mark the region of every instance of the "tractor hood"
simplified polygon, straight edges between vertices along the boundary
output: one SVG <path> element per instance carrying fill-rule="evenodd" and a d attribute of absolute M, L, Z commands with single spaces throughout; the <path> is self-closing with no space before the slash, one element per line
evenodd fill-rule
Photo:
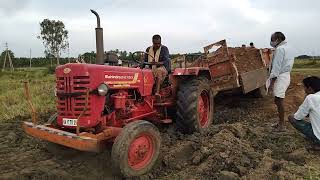
<path fill-rule="evenodd" d="M 97 88 L 100 84 L 104 83 L 108 85 L 112 89 L 138 89 L 142 96 L 146 95 L 150 95 L 154 81 L 153 76 L 151 70 L 147 69 L 134 68 L 126 67 L 115 66 L 111 66 L 92 64 L 86 64 L 72 63 L 64 65 L 58 66 L 56 69 L 56 77 L 73 77 L 77 82 L 79 78 L 88 78 L 89 80 L 88 82 L 91 89 Z M 70 83 L 76 84 L 76 81 Z"/>

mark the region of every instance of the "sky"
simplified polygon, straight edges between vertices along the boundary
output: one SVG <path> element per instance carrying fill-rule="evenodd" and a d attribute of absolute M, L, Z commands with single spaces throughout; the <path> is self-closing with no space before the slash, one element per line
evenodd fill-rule
<path fill-rule="evenodd" d="M 320 0 L 303 1 L 299 0 L 200 0 L 122 0 L 54 0 L 0 0 L 0 50 L 5 50 L 5 42 L 8 42 L 9 48 L 14 52 L 16 57 L 29 57 L 30 47 L 33 57 L 44 56 L 44 47 L 41 40 L 36 38 L 40 33 L 39 23 L 45 18 L 63 21 L 69 33 L 69 41 L 70 45 L 69 56 L 76 56 L 85 52 L 95 51 L 95 35 L 96 19 L 89 9 L 94 9 L 100 14 L 101 24 L 104 29 L 104 46 L 106 51 L 114 49 L 131 51 L 144 50 L 151 45 L 151 36 L 159 33 L 162 37 L 162 43 L 168 47 L 171 53 L 187 53 L 203 51 L 203 47 L 219 40 L 226 39 L 229 46 L 240 46 L 254 41 L 256 47 L 270 47 L 270 35 L 276 31 L 282 31 L 287 37 L 289 56 L 294 57 L 301 54 L 320 55 L 320 24 L 316 22 L 320 19 Z M 66 57 L 68 53 L 63 51 L 62 56 Z"/>

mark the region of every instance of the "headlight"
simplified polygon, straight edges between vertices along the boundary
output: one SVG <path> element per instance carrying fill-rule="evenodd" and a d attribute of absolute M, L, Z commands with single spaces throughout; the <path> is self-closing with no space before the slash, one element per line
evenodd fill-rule
<path fill-rule="evenodd" d="M 101 96 L 105 96 L 108 92 L 109 89 L 107 85 L 105 84 L 100 84 L 97 90 L 98 90 L 98 94 Z"/>

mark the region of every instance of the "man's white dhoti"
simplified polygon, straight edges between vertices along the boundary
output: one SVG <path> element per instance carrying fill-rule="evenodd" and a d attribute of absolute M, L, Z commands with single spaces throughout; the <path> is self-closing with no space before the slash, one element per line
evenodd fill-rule
<path fill-rule="evenodd" d="M 283 41 L 277 47 L 274 52 L 272 62 L 270 65 L 270 76 L 266 83 L 267 89 L 268 89 L 270 85 L 271 79 L 276 78 L 276 79 L 273 90 L 273 95 L 276 97 L 281 98 L 285 98 L 285 94 L 290 84 L 290 73 L 292 69 L 294 61 L 293 58 L 289 58 L 286 49 L 286 43 L 287 42 Z"/>
<path fill-rule="evenodd" d="M 285 94 L 290 84 L 290 72 L 285 72 L 287 73 L 280 74 L 276 80 L 274 86 L 273 90 L 273 94 L 275 97 L 284 98 L 285 98 Z M 271 80 L 272 79 L 268 79 L 266 83 L 267 90 L 269 89 Z"/>

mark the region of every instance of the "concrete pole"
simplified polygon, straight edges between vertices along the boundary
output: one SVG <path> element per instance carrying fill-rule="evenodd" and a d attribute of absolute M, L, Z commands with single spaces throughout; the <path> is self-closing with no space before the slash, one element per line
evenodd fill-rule
<path fill-rule="evenodd" d="M 32 52 L 30 47 L 30 60 L 29 58 L 30 64 L 30 71 L 32 67 L 32 62 L 31 64 L 32 58 L 31 54 Z"/>

